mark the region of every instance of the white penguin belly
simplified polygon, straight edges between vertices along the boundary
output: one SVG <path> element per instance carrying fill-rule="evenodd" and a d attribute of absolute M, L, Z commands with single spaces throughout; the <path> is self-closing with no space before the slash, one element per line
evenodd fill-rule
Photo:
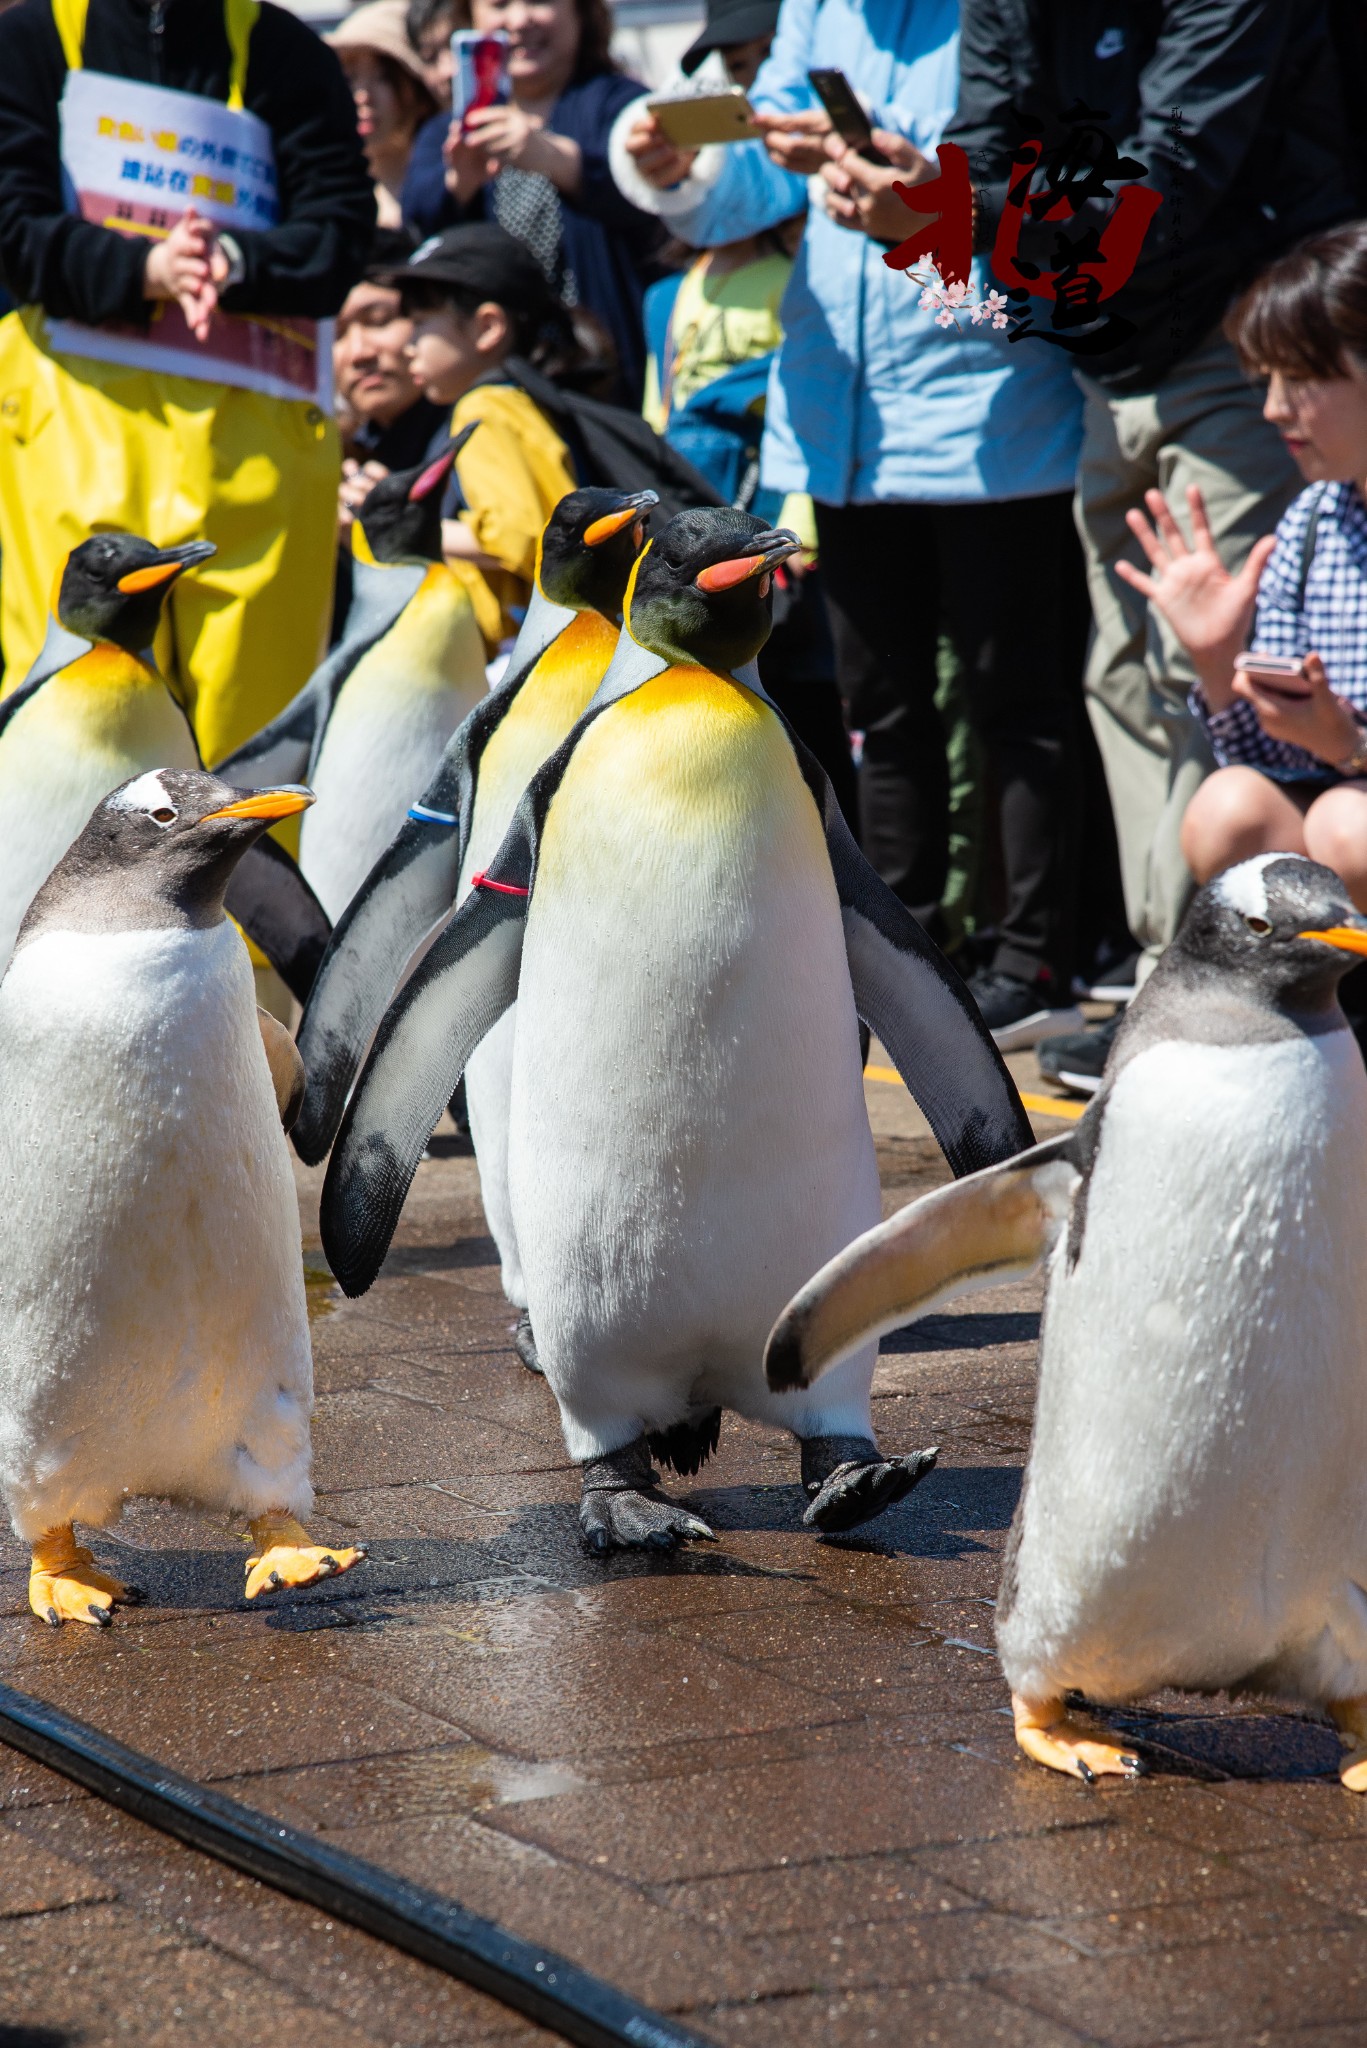
<path fill-rule="evenodd" d="M 100 647 L 43 685 L 12 718 L 0 738 L 0 972 L 9 958 L 23 917 L 35 894 L 109 792 L 130 777 L 156 767 L 198 768 L 199 762 L 187 722 L 160 680 L 120 650 Z"/>
<path fill-rule="evenodd" d="M 466 591 L 444 567 L 434 566 L 392 628 L 361 658 L 338 693 L 310 779 L 317 798 L 301 825 L 300 867 L 334 923 L 402 825 L 408 809 L 429 782 L 448 739 L 486 691 L 483 644 Z"/>
<path fill-rule="evenodd" d="M 1004 1586 L 998 1632 L 1004 1667 L 1014 1688 L 1036 1696 L 1075 1686 L 1100 1699 L 1125 1699 L 1170 1684 L 1208 1690 L 1245 1681 L 1315 1700 L 1367 1693 L 1367 1075 L 1351 1034 L 1240 1046 L 1164 1043 L 1141 1054 L 1121 1072 L 1108 1103 L 1087 1199 L 1081 1257 L 1070 1271 L 1066 1241 L 1056 1250 L 1049 1288 L 1035 1430 L 1021 1511 L 1014 1592 Z"/>
<path fill-rule="evenodd" d="M 812 1390 L 809 1410 L 769 1395 L 762 1376 L 762 1347 L 775 1315 L 798 1284 L 879 1215 L 878 1180 L 863 1098 L 857 1030 L 838 903 L 818 814 L 777 718 L 748 692 L 710 677 L 681 689 L 676 670 L 601 715 L 581 739 L 545 822 L 526 932 L 514 1053 L 508 1165 L 513 1211 L 537 1345 L 561 1407 L 570 1454 L 580 1459 L 714 1404 L 816 1430 L 867 1431 L 873 1346 Z"/>
<path fill-rule="evenodd" d="M 529 781 L 585 710 L 617 644 L 618 630 L 594 612 L 577 615 L 533 668 L 486 745 L 480 762 L 469 840 L 459 882 L 458 902 L 468 893 L 472 877 L 491 863 Z M 508 1128 L 517 1004 L 513 1004 L 476 1049 L 465 1067 L 466 1102 L 486 1218 L 500 1255 L 501 1281 L 506 1297 L 516 1308 L 526 1309 L 527 1299 L 508 1186 Z"/>
<path fill-rule="evenodd" d="M 105 1523 L 128 1495 L 170 1495 L 252 1515 L 274 1506 L 307 1513 L 312 1376 L 296 1194 L 256 1017 L 251 966 L 240 936 L 226 921 L 209 930 L 39 935 L 18 950 L 0 986 L 0 1327 L 0 1484 L 19 1533 L 28 1540 L 69 1519 Z"/>

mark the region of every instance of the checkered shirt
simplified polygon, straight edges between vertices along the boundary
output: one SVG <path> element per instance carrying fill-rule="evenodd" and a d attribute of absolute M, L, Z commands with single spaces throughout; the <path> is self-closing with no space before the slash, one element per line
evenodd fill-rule
<path fill-rule="evenodd" d="M 1278 525 L 1275 549 L 1260 577 L 1251 651 L 1298 658 L 1313 650 L 1320 655 L 1331 687 L 1351 705 L 1360 723 L 1367 726 L 1367 505 L 1357 484 L 1339 481 L 1326 487 L 1315 484 L 1297 496 Z M 1333 767 L 1299 747 L 1272 739 L 1264 732 L 1251 705 L 1238 698 L 1223 712 L 1210 713 L 1198 689 L 1191 693 L 1191 707 L 1205 725 L 1220 765 L 1249 764 L 1275 780 L 1334 782 L 1342 779 Z M 1304 537 L 1317 500 L 1321 507 L 1302 604 L 1296 604 Z"/>

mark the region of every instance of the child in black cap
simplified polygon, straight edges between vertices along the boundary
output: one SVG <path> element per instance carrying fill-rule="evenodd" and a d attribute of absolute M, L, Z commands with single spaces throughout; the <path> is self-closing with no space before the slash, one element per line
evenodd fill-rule
<path fill-rule="evenodd" d="M 481 569 L 500 602 L 503 637 L 516 632 L 515 612 L 529 601 L 538 538 L 555 504 L 578 485 L 569 451 L 547 416 L 521 388 L 500 372 L 510 355 L 528 356 L 557 312 L 540 267 L 524 246 L 494 223 L 478 222 L 452 228 L 426 241 L 403 266 L 371 274 L 396 286 L 414 329 L 408 353 L 411 373 L 427 399 L 452 407 L 451 434 L 478 420 L 481 428 L 461 452 L 458 468 L 463 507 L 443 528 L 447 558 Z"/>

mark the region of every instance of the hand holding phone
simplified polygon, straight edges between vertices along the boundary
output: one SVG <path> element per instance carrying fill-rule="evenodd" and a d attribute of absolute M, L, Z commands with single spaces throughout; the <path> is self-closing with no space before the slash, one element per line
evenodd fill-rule
<path fill-rule="evenodd" d="M 1246 651 L 1235 656 L 1234 671 L 1243 673 L 1256 688 L 1290 701 L 1304 700 L 1313 694 L 1313 687 L 1307 675 L 1303 658 L 1274 656 Z"/>
<path fill-rule="evenodd" d="M 807 74 L 810 85 L 827 113 L 836 134 L 868 161 L 889 168 L 890 160 L 873 142 L 870 121 L 847 78 L 841 70 L 833 68 L 809 69 Z"/>

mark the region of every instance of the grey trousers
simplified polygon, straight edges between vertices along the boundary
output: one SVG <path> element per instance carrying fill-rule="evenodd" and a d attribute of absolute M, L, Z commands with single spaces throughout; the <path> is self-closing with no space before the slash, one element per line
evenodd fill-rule
<path fill-rule="evenodd" d="M 1213 762 L 1203 729 L 1186 706 L 1194 673 L 1164 620 L 1114 573 L 1118 558 L 1148 566 L 1124 522 L 1128 509 L 1143 508 L 1143 491 L 1157 486 L 1190 541 L 1186 488 L 1193 483 L 1201 488 L 1217 547 L 1226 566 L 1236 570 L 1258 538 L 1272 530 L 1302 481 L 1277 432 L 1261 418 L 1262 391 L 1247 381 L 1229 344 L 1217 330 L 1150 391 L 1117 397 L 1078 373 L 1086 401 L 1075 516 L 1085 555 L 1095 627 L 1086 676 L 1087 700 L 1113 803 L 1128 919 L 1150 967 L 1175 931 L 1194 887 L 1178 843 L 1182 814 Z"/>

